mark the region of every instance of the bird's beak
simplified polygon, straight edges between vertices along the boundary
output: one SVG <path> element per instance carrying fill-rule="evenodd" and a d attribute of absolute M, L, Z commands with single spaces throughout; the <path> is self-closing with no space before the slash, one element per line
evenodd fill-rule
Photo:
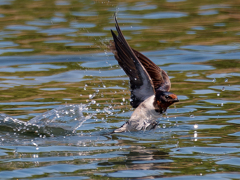
<path fill-rule="evenodd" d="M 179 100 L 177 99 L 173 99 L 172 102 L 179 102 Z"/>

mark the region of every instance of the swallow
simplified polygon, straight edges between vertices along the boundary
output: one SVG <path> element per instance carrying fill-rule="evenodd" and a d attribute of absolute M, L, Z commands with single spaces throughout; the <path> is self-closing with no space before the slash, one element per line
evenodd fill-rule
<path fill-rule="evenodd" d="M 113 38 L 110 42 L 109 48 L 110 48 L 119 64 L 128 76 L 130 81 L 131 94 L 130 103 L 133 108 L 136 108 L 128 121 L 119 128 L 113 131 L 114 133 L 130 131 L 150 130 L 155 128 L 157 124 L 157 119 L 166 111 L 168 107 L 174 103 L 179 101 L 177 97 L 174 93 L 169 92 L 171 87 L 171 83 L 167 73 L 145 56 L 136 50 L 130 47 L 125 38 L 118 24 L 116 16 L 115 17 L 115 25 L 118 35 L 118 37 L 111 29 L 111 33 Z"/>

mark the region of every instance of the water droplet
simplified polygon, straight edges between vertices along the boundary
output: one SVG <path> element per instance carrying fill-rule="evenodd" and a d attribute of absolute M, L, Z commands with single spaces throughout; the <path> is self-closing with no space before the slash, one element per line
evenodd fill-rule
<path fill-rule="evenodd" d="M 198 124 L 195 124 L 194 127 L 194 129 L 197 129 L 198 128 Z"/>
<path fill-rule="evenodd" d="M 96 104 L 96 102 L 97 101 L 93 100 L 92 99 L 91 104 Z"/>
<path fill-rule="evenodd" d="M 91 94 L 89 94 L 89 99 L 92 99 L 93 97 L 93 95 Z"/>
<path fill-rule="evenodd" d="M 222 91 L 225 91 L 225 87 L 222 87 Z"/>
<path fill-rule="evenodd" d="M 215 83 L 216 81 L 215 77 L 212 81 L 213 82 Z"/>
<path fill-rule="evenodd" d="M 105 84 L 104 86 L 103 84 L 103 88 L 106 88 Z"/>
<path fill-rule="evenodd" d="M 228 82 L 228 79 L 226 77 L 225 82 Z"/>
<path fill-rule="evenodd" d="M 195 118 L 194 115 L 190 115 L 190 118 Z"/>
<path fill-rule="evenodd" d="M 221 103 L 221 107 L 222 106 L 225 104 Z"/>
<path fill-rule="evenodd" d="M 217 93 L 217 96 L 220 96 L 220 93 Z"/>
<path fill-rule="evenodd" d="M 122 98 L 122 101 L 125 102 L 125 98 Z"/>
<path fill-rule="evenodd" d="M 198 134 L 197 136 L 197 131 L 194 131 L 194 138 L 197 138 Z"/>
<path fill-rule="evenodd" d="M 82 88 L 85 90 L 86 90 L 86 87 Z"/>

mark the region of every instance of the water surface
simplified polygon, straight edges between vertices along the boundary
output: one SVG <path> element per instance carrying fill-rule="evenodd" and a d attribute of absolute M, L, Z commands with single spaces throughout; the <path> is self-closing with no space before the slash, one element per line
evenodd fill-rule
<path fill-rule="evenodd" d="M 239 17 L 240 10 L 238 1 L 225 2 L 221 0 L 193 2 L 186 0 L 149 1 L 145 2 L 131 1 L 117 2 L 105 1 L 49 1 L 45 0 L 31 1 L 4 0 L 0 2 L 1 19 L 0 44 L 0 150 L 1 162 L 0 179 L 116 179 L 165 179 L 169 180 L 180 179 L 240 179 L 240 128 L 240 93 L 239 78 L 240 74 Z M 129 104 L 130 95 L 128 78 L 119 66 L 108 48 L 108 43 L 111 38 L 110 29 L 115 29 L 113 17 L 116 11 L 119 23 L 130 45 L 144 54 L 168 73 L 172 83 L 171 91 L 178 95 L 180 102 L 173 106 L 160 118 L 158 127 L 152 131 L 110 134 L 115 129 L 128 120 L 134 110 Z"/>

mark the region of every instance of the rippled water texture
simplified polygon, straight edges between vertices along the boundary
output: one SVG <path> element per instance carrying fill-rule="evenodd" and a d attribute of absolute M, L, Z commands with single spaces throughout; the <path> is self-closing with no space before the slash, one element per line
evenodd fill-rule
<path fill-rule="evenodd" d="M 0 0 L 0 7 L 0 150 L 0 179 L 40 179 L 44 180 L 75 179 L 164 179 L 171 180 L 200 179 L 235 180 L 240 178 L 240 58 L 240 9 L 238 0 L 225 1 L 221 0 L 203 1 L 177 0 L 152 0 L 143 2 L 134 0 L 118 1 L 60 0 L 53 1 L 45 0 Z M 128 78 L 108 49 L 108 42 L 112 39 L 110 29 L 115 30 L 113 16 L 116 11 L 120 26 L 130 45 L 143 53 L 168 73 L 172 83 L 171 91 L 178 95 L 180 102 L 170 108 L 159 120 L 159 125 L 155 130 L 142 132 L 111 134 L 113 130 L 128 120 L 133 110 L 129 104 L 129 85 Z"/>

